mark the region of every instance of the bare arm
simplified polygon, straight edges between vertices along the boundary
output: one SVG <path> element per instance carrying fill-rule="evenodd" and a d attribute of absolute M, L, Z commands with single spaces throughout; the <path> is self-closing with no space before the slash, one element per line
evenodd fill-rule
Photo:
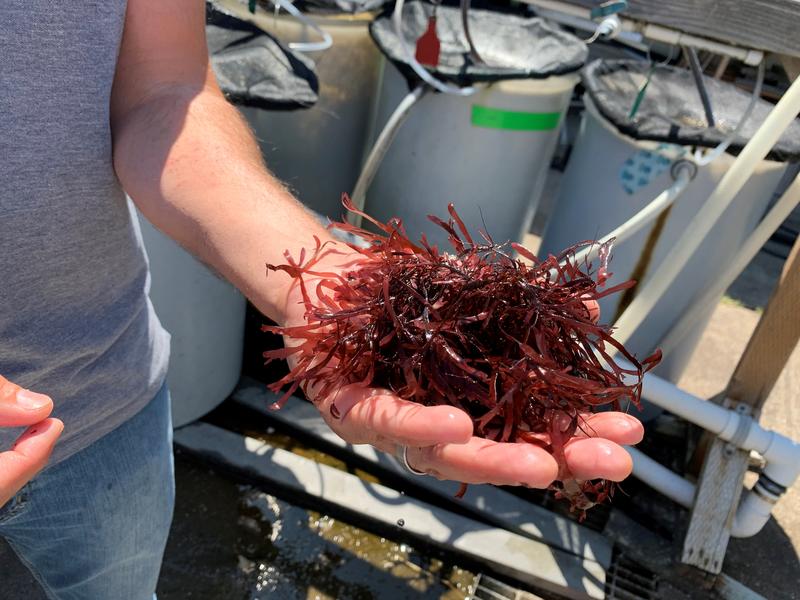
<path fill-rule="evenodd" d="M 149 220 L 231 281 L 266 314 L 279 323 L 299 323 L 304 318 L 299 304 L 291 299 L 293 292 L 288 277 L 278 273 L 265 278 L 265 263 L 282 263 L 284 249 L 297 256 L 301 247 L 312 247 L 315 235 L 324 241 L 330 237 L 266 170 L 252 136 L 236 111 L 225 102 L 209 69 L 204 33 L 204 2 L 200 0 L 130 0 L 112 99 L 112 123 L 115 169 L 126 191 Z M 330 417 L 330 399 L 316 398 L 316 403 L 330 427 L 350 443 L 369 443 L 390 453 L 399 443 L 411 447 L 409 458 L 415 468 L 460 481 L 543 487 L 551 483 L 559 470 L 552 455 L 532 444 L 500 444 L 472 436 L 472 421 L 466 413 L 449 406 L 426 407 L 397 398 L 387 391 L 358 388 L 340 391 L 336 403 L 341 418 Z M 607 412 L 591 419 L 597 438 L 572 440 L 564 451 L 570 472 L 583 479 L 602 478 L 620 480 L 631 472 L 631 458 L 618 444 L 638 443 L 642 434 L 641 424 L 630 416 Z"/>
<path fill-rule="evenodd" d="M 232 282 L 270 318 L 283 323 L 288 277 L 278 273 L 265 277 L 265 262 L 282 263 L 285 248 L 296 253 L 301 247 L 313 245 L 313 234 L 325 240 L 328 234 L 264 167 L 257 144 L 242 117 L 222 96 L 209 66 L 204 33 L 204 3 L 199 0 L 130 0 L 112 99 L 112 128 L 114 139 L 114 165 L 121 183 L 145 216 L 155 225 Z"/>

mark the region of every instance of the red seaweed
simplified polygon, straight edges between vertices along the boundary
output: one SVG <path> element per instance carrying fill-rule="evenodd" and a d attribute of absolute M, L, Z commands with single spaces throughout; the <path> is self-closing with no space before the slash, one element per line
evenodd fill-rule
<path fill-rule="evenodd" d="M 586 261 L 576 261 L 577 251 L 596 242 L 586 241 L 541 260 L 521 245 L 496 243 L 484 231 L 476 242 L 450 204 L 448 222 L 431 215 L 429 219 L 447 232 L 452 251 L 441 251 L 423 237 L 418 244 L 411 241 L 399 218 L 382 224 L 356 209 L 345 195 L 344 207 L 370 221 L 380 233 L 373 233 L 342 221 L 331 226 L 364 239 L 365 247 L 347 244 L 357 258 L 338 272 L 316 271 L 314 267 L 325 255 L 342 251 L 320 243 L 295 260 L 287 253 L 284 265 L 268 265 L 268 269 L 284 271 L 299 282 L 305 310 L 305 325 L 263 328 L 293 338 L 294 347 L 264 353 L 268 360 L 292 358 L 290 373 L 270 386 L 275 392 L 289 386 L 281 403 L 300 386 L 314 385 L 318 396 L 328 396 L 344 385 L 358 384 L 389 389 L 398 396 L 426 405 L 450 404 L 467 412 L 473 419 L 475 435 L 500 442 L 525 441 L 544 447 L 554 455 L 562 469 L 554 490 L 580 513 L 612 496 L 615 484 L 604 480 L 572 482 L 563 455 L 564 444 L 586 427 L 584 416 L 606 406 L 619 410 L 627 401 L 639 407 L 642 375 L 660 361 L 660 351 L 639 361 L 612 337 L 611 327 L 595 322 L 585 303 L 632 286 L 632 281 L 605 290 L 611 244 L 601 246 L 597 271 Z M 623 368 L 610 356 L 609 345 L 628 360 L 634 369 Z"/>

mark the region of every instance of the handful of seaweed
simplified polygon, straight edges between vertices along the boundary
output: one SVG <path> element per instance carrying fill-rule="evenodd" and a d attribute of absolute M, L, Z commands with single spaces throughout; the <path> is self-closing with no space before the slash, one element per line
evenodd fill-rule
<path fill-rule="evenodd" d="M 443 252 L 423 238 L 418 244 L 410 240 L 398 218 L 382 224 L 356 209 L 345 195 L 344 207 L 375 224 L 380 233 L 373 233 L 344 222 L 331 225 L 364 239 L 366 247 L 348 245 L 358 258 L 338 273 L 319 268 L 321 258 L 339 251 L 318 242 L 311 252 L 302 251 L 297 261 L 287 253 L 285 265 L 268 265 L 269 270 L 284 271 L 299 283 L 307 323 L 297 326 L 263 328 L 293 338 L 297 345 L 264 353 L 268 360 L 293 357 L 290 373 L 270 387 L 276 391 L 290 385 L 280 404 L 300 386 L 314 385 L 319 396 L 333 394 L 343 385 L 354 384 L 390 389 L 397 396 L 426 405 L 450 404 L 464 410 L 472 417 L 475 435 L 501 442 L 530 442 L 549 449 L 561 466 L 560 479 L 570 479 L 563 453 L 564 445 L 582 428 L 583 416 L 606 404 L 618 410 L 623 399 L 639 406 L 642 374 L 659 363 L 660 351 L 638 362 L 612 335 L 609 327 L 596 323 L 585 304 L 631 286 L 632 281 L 600 291 L 609 276 L 606 268 L 611 245 L 600 246 L 598 271 L 575 260 L 576 252 L 593 241 L 577 245 L 541 260 L 519 244 L 497 244 L 482 230 L 480 242 L 474 240 L 451 204 L 447 223 L 433 215 L 428 218 L 448 233 L 452 252 Z M 599 480 L 553 484 L 558 494 L 569 498 L 572 508 L 581 511 L 612 496 L 614 483 Z M 633 370 L 620 367 L 608 352 L 612 346 L 634 366 Z M 513 249 L 529 263 L 512 256 Z M 334 402 L 331 415 L 338 417 Z"/>

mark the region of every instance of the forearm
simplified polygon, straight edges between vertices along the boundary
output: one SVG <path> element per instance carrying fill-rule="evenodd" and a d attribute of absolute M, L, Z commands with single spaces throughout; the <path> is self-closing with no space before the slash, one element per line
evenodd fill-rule
<path fill-rule="evenodd" d="M 302 247 L 313 248 L 315 234 L 324 242 L 330 236 L 264 167 L 258 147 L 248 127 L 236 110 L 216 91 L 173 87 L 150 98 L 113 123 L 115 169 L 122 184 L 143 214 L 159 228 L 238 287 L 262 312 L 278 322 L 282 321 L 289 278 L 282 272 L 270 272 L 268 279 L 264 263 L 284 263 L 283 252 L 288 249 L 296 257 Z"/>

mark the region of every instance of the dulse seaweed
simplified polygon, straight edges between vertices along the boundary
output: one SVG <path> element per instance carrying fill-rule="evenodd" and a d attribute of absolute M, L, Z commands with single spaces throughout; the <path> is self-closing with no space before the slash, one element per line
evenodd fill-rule
<path fill-rule="evenodd" d="M 373 223 L 381 233 L 373 233 L 341 221 L 331 226 L 363 238 L 367 247 L 347 246 L 358 255 L 341 273 L 314 270 L 327 254 L 342 252 L 317 241 L 316 247 L 295 260 L 287 252 L 285 265 L 268 265 L 268 269 L 284 271 L 299 282 L 305 309 L 306 324 L 287 327 L 264 326 L 265 330 L 294 338 L 294 346 L 266 352 L 267 361 L 292 357 L 290 373 L 270 386 L 276 392 L 290 385 L 279 406 L 300 386 L 315 385 L 323 397 L 350 383 L 389 389 L 400 397 L 427 405 L 450 404 L 465 410 L 473 419 L 475 435 L 501 442 L 520 441 L 535 443 L 551 451 L 561 466 L 560 479 L 570 479 L 563 455 L 564 444 L 584 427 L 582 416 L 608 405 L 618 410 L 624 399 L 639 407 L 642 374 L 659 363 L 660 351 L 639 361 L 612 337 L 610 327 L 594 322 L 584 301 L 595 300 L 634 285 L 632 281 L 600 291 L 610 275 L 607 271 L 610 244 L 599 248 L 599 268 L 593 273 L 591 263 L 578 264 L 574 256 L 588 241 L 541 260 L 519 244 L 497 244 L 484 231 L 476 243 L 451 205 L 449 221 L 428 217 L 448 233 L 453 252 L 442 252 L 423 237 L 419 243 L 411 242 L 399 218 L 382 224 L 356 209 L 345 195 L 343 206 Z M 572 509 L 581 512 L 613 495 L 614 483 L 603 480 L 553 484 L 558 495 L 569 499 Z M 608 353 L 611 345 L 635 367 L 632 371 L 621 368 Z M 530 264 L 512 256 L 513 249 Z M 335 402 L 330 412 L 337 418 Z"/>

